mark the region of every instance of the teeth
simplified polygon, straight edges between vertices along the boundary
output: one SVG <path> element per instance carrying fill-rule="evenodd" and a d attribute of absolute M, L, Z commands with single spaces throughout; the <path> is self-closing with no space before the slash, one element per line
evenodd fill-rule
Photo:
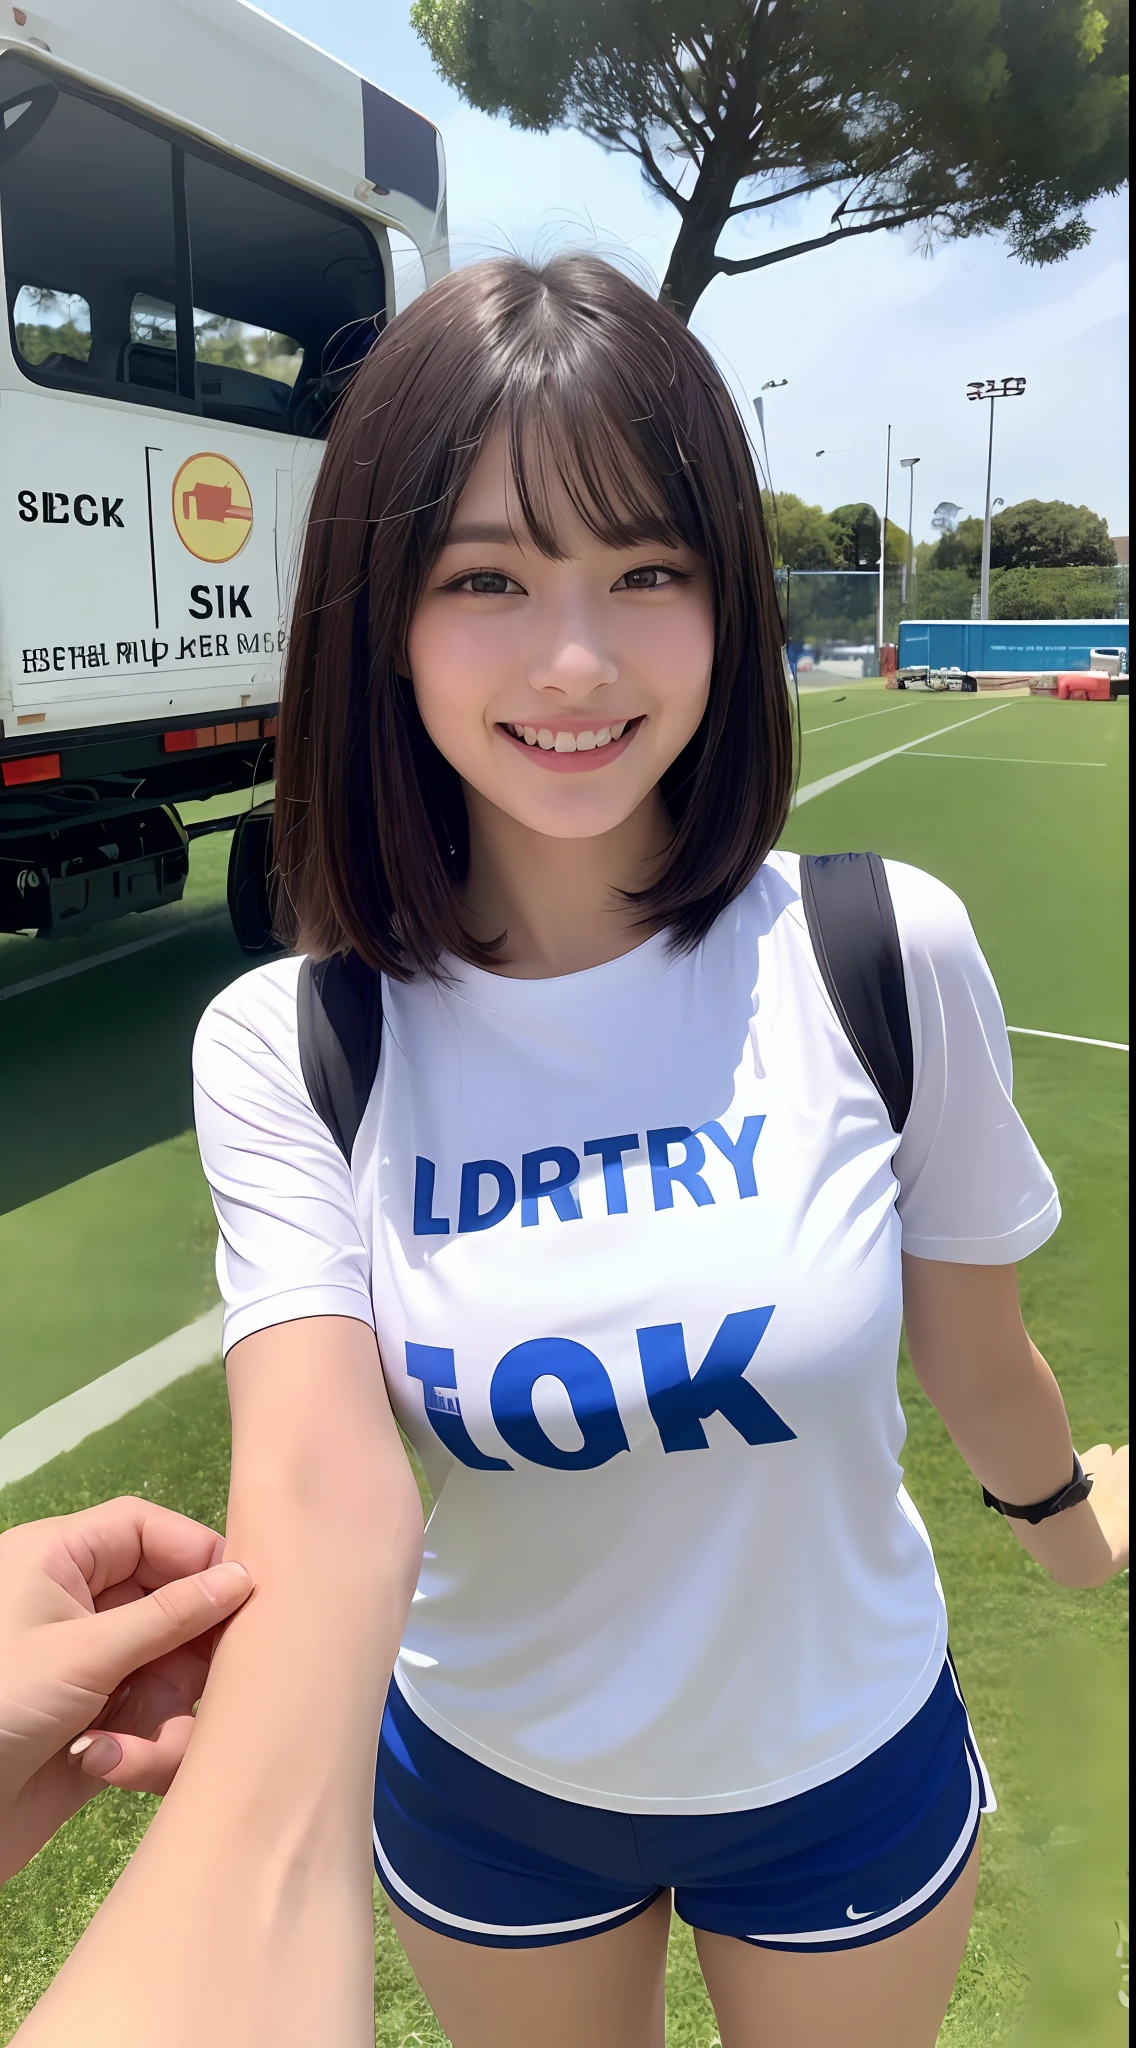
<path fill-rule="evenodd" d="M 597 729 L 574 733 L 563 730 L 555 732 L 548 728 L 534 728 L 528 725 L 512 724 L 506 727 L 514 737 L 529 747 L 537 746 L 546 751 L 554 750 L 562 753 L 600 749 L 622 737 L 630 721 L 624 720 Z"/>

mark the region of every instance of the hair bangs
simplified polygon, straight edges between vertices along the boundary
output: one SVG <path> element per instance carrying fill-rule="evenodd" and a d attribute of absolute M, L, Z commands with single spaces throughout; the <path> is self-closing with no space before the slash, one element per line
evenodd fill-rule
<path fill-rule="evenodd" d="M 632 397 L 609 375 L 604 381 L 617 387 L 607 391 L 566 379 L 536 394 L 527 384 L 504 395 L 509 472 L 521 520 L 534 545 L 550 559 L 564 559 L 564 538 L 557 533 L 553 507 L 566 501 L 584 528 L 605 545 L 622 550 L 651 542 L 670 547 L 683 542 L 700 554 L 706 554 L 706 535 L 670 422 L 657 420 L 652 412 L 634 411 Z"/>

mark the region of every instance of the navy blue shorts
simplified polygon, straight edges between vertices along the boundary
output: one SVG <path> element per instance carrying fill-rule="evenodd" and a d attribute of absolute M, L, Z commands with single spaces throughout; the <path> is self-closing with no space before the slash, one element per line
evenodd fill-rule
<path fill-rule="evenodd" d="M 607 1931 L 633 1918 L 669 1890 L 679 1915 L 696 1928 L 783 1950 L 842 1950 L 887 1938 L 930 1912 L 960 1875 L 976 1838 L 981 1812 L 995 1804 L 949 1659 L 929 1699 L 908 1724 L 861 1763 L 836 1778 L 785 1801 L 746 1811 L 707 1815 L 635 1815 L 560 1800 L 495 1772 L 438 1737 L 416 1717 L 392 1682 L 384 1718 L 376 1774 L 374 1843 L 377 1873 L 393 1903 L 435 1932 L 477 1944 L 512 1948 L 552 1945 Z"/>

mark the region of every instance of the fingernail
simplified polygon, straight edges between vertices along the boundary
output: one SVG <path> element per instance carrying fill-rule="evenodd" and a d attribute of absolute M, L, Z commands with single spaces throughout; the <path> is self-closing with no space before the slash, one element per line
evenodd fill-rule
<path fill-rule="evenodd" d="M 242 1565 L 231 1561 L 210 1568 L 199 1575 L 199 1585 L 211 1603 L 217 1606 L 227 1605 L 240 1594 L 248 1591 L 251 1585 L 250 1575 Z"/>
<path fill-rule="evenodd" d="M 121 1762 L 122 1752 L 120 1742 L 108 1735 L 99 1735 L 90 1739 L 84 1755 L 83 1767 L 90 1775 L 104 1776 Z"/>

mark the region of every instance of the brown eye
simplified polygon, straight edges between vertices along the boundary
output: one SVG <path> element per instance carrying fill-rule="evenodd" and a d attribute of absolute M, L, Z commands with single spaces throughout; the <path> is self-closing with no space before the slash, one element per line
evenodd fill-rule
<path fill-rule="evenodd" d="M 651 565 L 629 571 L 617 582 L 614 589 L 645 590 L 664 588 L 675 579 L 675 572 L 656 565 Z"/>

